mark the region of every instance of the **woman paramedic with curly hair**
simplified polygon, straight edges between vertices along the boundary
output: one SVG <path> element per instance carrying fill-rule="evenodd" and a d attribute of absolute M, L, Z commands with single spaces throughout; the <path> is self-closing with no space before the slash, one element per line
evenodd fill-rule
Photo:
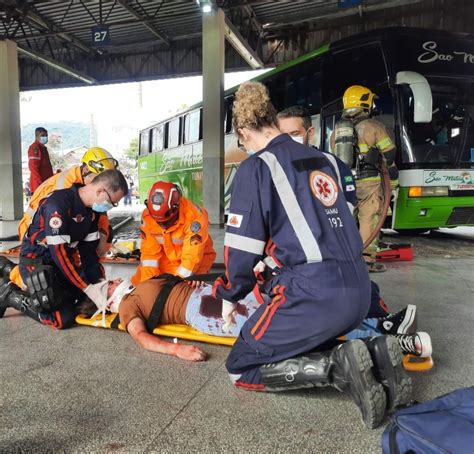
<path fill-rule="evenodd" d="M 361 411 L 363 420 L 368 427 L 377 427 L 386 411 L 409 401 L 410 383 L 401 366 L 401 353 L 395 339 L 387 336 L 375 337 L 374 342 L 350 341 L 326 351 L 329 342 L 356 327 L 366 317 L 370 300 L 370 281 L 362 255 L 362 244 L 358 230 L 337 182 L 335 171 L 321 152 L 300 144 L 278 130 L 276 113 L 265 87 L 261 83 L 248 82 L 241 85 L 235 96 L 233 116 L 234 130 L 250 156 L 240 166 L 235 176 L 224 243 L 225 248 L 226 274 L 214 284 L 214 295 L 225 300 L 222 315 L 228 325 L 232 324 L 236 303 L 252 290 L 256 282 L 253 268 L 266 255 L 271 255 L 281 270 L 270 282 L 269 300 L 263 303 L 244 325 L 226 363 L 231 379 L 236 386 L 254 390 L 276 391 L 309 387 L 333 386 L 351 396 Z"/>

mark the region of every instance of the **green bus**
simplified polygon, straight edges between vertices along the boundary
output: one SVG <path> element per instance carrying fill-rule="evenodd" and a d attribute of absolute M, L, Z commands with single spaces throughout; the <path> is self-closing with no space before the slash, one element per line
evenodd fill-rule
<path fill-rule="evenodd" d="M 302 105 L 309 109 L 316 132 L 316 147 L 329 151 L 329 138 L 342 112 L 342 93 L 351 85 L 365 85 L 377 94 L 374 116 L 386 126 L 397 146 L 396 164 L 400 170 L 400 186 L 388 225 L 397 230 L 425 231 L 434 228 L 474 225 L 474 40 L 463 35 L 434 30 L 399 27 L 390 27 L 352 36 L 322 47 L 255 78 L 267 86 L 273 103 L 278 110 L 294 105 Z M 202 203 L 202 103 L 141 131 L 138 163 L 141 198 L 145 198 L 151 184 L 158 179 L 176 182 L 182 187 L 185 195 L 197 203 Z M 247 155 L 240 149 L 232 129 L 232 107 L 234 94 L 238 86 L 225 91 L 225 157 L 226 207 L 229 201 L 229 187 L 238 165 Z"/>

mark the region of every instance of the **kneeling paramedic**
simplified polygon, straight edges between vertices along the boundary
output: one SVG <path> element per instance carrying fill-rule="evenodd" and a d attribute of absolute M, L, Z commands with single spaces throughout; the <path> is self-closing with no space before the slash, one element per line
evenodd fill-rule
<path fill-rule="evenodd" d="M 208 215 L 206 210 L 196 205 L 181 195 L 180 188 L 173 183 L 158 181 L 151 187 L 142 216 L 141 237 L 141 263 L 132 279 L 134 285 L 147 280 L 154 276 L 164 273 L 185 277 L 195 274 L 207 273 L 210 269 L 216 256 L 211 238 L 208 232 Z"/>
<path fill-rule="evenodd" d="M 96 177 L 93 182 L 85 186 L 74 185 L 70 188 L 56 191 L 41 203 L 21 244 L 19 269 L 21 274 L 11 283 L 7 282 L 0 286 L 0 299 L 7 301 L 10 306 L 23 312 L 42 323 L 59 329 L 69 327 L 74 323 L 76 301 L 83 298 L 82 291 L 94 301 L 100 302 L 102 295 L 99 290 L 100 282 L 104 277 L 104 272 L 97 253 L 97 247 L 99 240 L 98 221 L 100 213 L 104 213 L 118 203 L 128 190 L 126 181 L 119 170 L 107 170 Z"/>
<path fill-rule="evenodd" d="M 75 184 L 86 185 L 92 182 L 95 177 L 103 171 L 115 169 L 118 167 L 118 163 L 108 151 L 99 147 L 92 147 L 87 150 L 83 156 L 81 165 L 73 167 L 66 171 L 58 173 L 49 178 L 45 181 L 36 189 L 29 202 L 28 207 L 18 226 L 18 233 L 21 242 L 42 200 L 50 195 L 53 191 L 68 188 Z M 103 214 L 103 219 L 99 222 L 101 237 L 101 244 L 100 248 L 105 249 L 105 244 L 111 243 L 106 238 L 111 235 L 107 216 Z M 102 250 L 98 253 L 102 256 Z"/>
<path fill-rule="evenodd" d="M 362 245 L 356 225 L 345 200 L 341 195 L 334 170 L 322 153 L 297 143 L 277 129 L 276 112 L 263 85 L 258 83 L 245 83 L 237 90 L 233 116 L 234 128 L 250 156 L 239 166 L 233 185 L 229 218 L 224 243 L 225 248 L 226 274 L 214 284 L 215 295 L 224 299 L 222 318 L 230 325 L 238 301 L 254 288 L 256 281 L 253 268 L 263 257 L 266 244 L 271 239 L 274 245 L 272 255 L 281 271 L 271 280 L 269 295 L 272 299 L 263 303 L 244 325 L 225 363 L 234 385 L 253 390 L 277 391 L 318 386 L 332 386 L 349 394 L 358 406 L 367 427 L 377 427 L 386 411 L 409 400 L 409 379 L 404 375 L 400 350 L 395 339 L 388 336 L 378 336 L 373 343 L 356 340 L 326 350 L 327 343 L 357 327 L 369 311 L 371 287 L 368 272 L 362 257 Z"/>

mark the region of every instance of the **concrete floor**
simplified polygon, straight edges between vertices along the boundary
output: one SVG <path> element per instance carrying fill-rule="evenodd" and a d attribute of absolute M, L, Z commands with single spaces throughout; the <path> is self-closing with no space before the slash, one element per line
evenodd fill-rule
<path fill-rule="evenodd" d="M 229 348 L 200 344 L 211 357 L 206 363 L 194 364 L 142 350 L 124 333 L 80 326 L 58 333 L 10 310 L 0 322 L 0 452 L 47 451 L 84 452 L 249 452 L 376 453 L 381 451 L 380 442 L 383 427 L 369 431 L 361 423 L 357 409 L 349 398 L 332 389 L 317 389 L 274 394 L 255 393 L 234 389 L 230 384 L 224 366 Z M 374 275 L 391 310 L 397 310 L 409 303 L 418 304 L 418 329 L 428 331 L 433 339 L 435 367 L 431 372 L 414 374 L 414 400 L 425 401 L 460 387 L 474 385 L 473 297 L 474 291 L 473 258 L 449 258 L 433 256 L 416 258 L 414 262 L 392 263 L 387 273 Z M 127 265 L 113 268 L 111 276 L 132 274 L 133 268 Z"/>

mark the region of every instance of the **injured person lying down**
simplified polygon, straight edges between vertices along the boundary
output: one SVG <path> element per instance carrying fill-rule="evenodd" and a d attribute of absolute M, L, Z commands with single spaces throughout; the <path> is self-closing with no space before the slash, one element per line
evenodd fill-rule
<path fill-rule="evenodd" d="M 107 293 L 104 306 L 99 308 L 89 299 L 82 302 L 79 308 L 80 312 L 89 317 L 105 311 L 119 314 L 121 324 L 137 343 L 147 350 L 176 356 L 182 359 L 193 361 L 204 361 L 207 355 L 197 347 L 172 343 L 161 339 L 147 331 L 147 323 L 154 312 L 155 303 L 162 292 L 166 292 L 165 287 L 170 280 L 157 278 L 143 282 L 134 287 L 129 280 L 118 278 L 104 283 L 104 293 Z M 176 324 L 187 325 L 205 334 L 220 336 L 237 337 L 243 325 L 259 306 L 259 302 L 252 292 L 240 301 L 232 315 L 235 322 L 227 326 L 222 318 L 223 300 L 212 296 L 212 287 L 201 282 L 187 282 L 182 281 L 173 283 L 157 320 L 158 324 Z M 423 332 L 416 332 L 416 306 L 408 305 L 405 309 L 381 318 L 367 318 L 357 329 L 346 334 L 344 339 L 366 338 L 386 334 L 395 335 L 403 353 L 423 357 L 431 356 L 431 341 L 429 335 Z"/>

